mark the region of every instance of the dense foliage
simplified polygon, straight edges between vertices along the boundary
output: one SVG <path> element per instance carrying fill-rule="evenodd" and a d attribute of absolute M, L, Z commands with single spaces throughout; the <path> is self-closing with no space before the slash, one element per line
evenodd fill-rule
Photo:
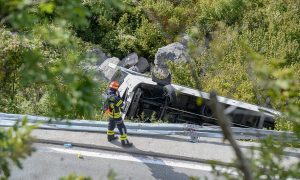
<path fill-rule="evenodd" d="M 38 4 L 28 1 L 12 3 L 5 3 L 1 1 L 4 11 L 1 11 L 1 15 L 3 24 L 0 28 L 0 33 L 1 48 L 0 55 L 1 59 L 0 66 L 1 72 L 0 77 L 1 81 L 0 98 L 0 111 L 14 113 L 26 113 L 33 114 L 63 116 L 73 118 L 89 118 L 94 117 L 98 106 L 97 99 L 99 95 L 98 90 L 98 84 L 93 80 L 91 75 L 84 72 L 80 66 L 81 60 L 85 58 L 85 53 L 89 45 L 76 37 L 72 27 L 76 28 L 81 26 L 87 24 L 86 17 L 90 14 L 82 5 L 80 1 L 72 1 L 56 1 L 42 2 Z M 18 15 L 14 12 L 20 12 Z"/>
<path fill-rule="evenodd" d="M 196 73 L 201 81 L 201 86 L 204 91 L 217 90 L 220 95 L 230 97 L 252 103 L 270 107 L 287 113 L 287 104 L 294 107 L 293 114 L 293 122 L 299 123 L 299 114 L 294 112 L 299 111 L 299 86 L 300 76 L 299 72 L 300 62 L 300 48 L 299 44 L 300 32 L 300 25 L 299 21 L 300 17 L 300 1 L 287 1 L 283 0 L 277 1 L 224 0 L 222 1 L 214 1 L 210 4 L 203 3 L 203 1 L 196 3 L 195 8 L 202 9 L 195 18 L 195 25 L 187 30 L 191 37 L 190 46 L 190 53 L 193 58 L 192 65 L 195 69 Z M 192 77 L 191 72 L 187 74 L 188 70 L 192 66 L 188 64 L 181 64 L 179 67 L 175 64 L 171 65 L 174 81 L 189 86 L 196 87 L 195 81 Z M 292 130 L 294 126 L 289 122 L 279 121 L 277 128 Z M 206 8 L 202 8 L 204 4 Z M 287 116 L 290 117 L 291 113 Z"/>
<path fill-rule="evenodd" d="M 282 106 L 271 99 L 271 103 L 265 104 L 266 100 L 269 96 L 264 88 L 257 82 L 247 54 L 245 45 L 265 58 L 263 62 L 268 63 L 273 57 L 286 61 L 280 64 L 279 69 L 290 69 L 295 73 L 296 81 L 300 79 L 299 69 L 300 45 L 299 2 L 281 0 L 276 2 L 264 0 L 180 1 L 153 1 L 149 0 L 137 1 L 121 1 L 86 0 L 69 2 L 51 1 L 37 5 L 24 2 L 17 6 L 13 3 L 1 3 L 1 9 L 2 28 L 0 28 L 1 52 L 1 95 L 0 109 L 5 112 L 28 113 L 47 115 L 52 115 L 50 111 L 57 111 L 68 112 L 76 117 L 95 117 L 95 111 L 98 106 L 92 106 L 88 98 L 97 95 L 94 82 L 82 80 L 91 76 L 84 73 L 79 67 L 79 62 L 85 59 L 86 50 L 92 46 L 99 46 L 108 54 L 121 58 L 133 51 L 148 58 L 152 62 L 157 49 L 168 43 L 180 40 L 184 33 L 190 36 L 189 46 L 196 73 L 201 79 L 201 86 L 204 91 L 217 90 L 221 95 L 261 105 L 267 105 L 280 110 Z M 183 63 L 170 65 L 174 82 L 189 86 L 196 87 L 195 82 L 187 70 L 191 66 Z M 83 93 L 83 87 L 94 90 Z M 16 16 L 16 11 L 22 11 L 21 15 Z M 84 109 L 90 109 L 90 112 L 84 112 Z M 68 67 L 70 71 L 62 69 Z M 26 61 L 31 62 L 26 66 Z M 75 100 L 79 96 L 80 101 Z M 79 113 L 72 113 L 79 110 Z"/>
<path fill-rule="evenodd" d="M 170 64 L 174 82 L 192 87 L 200 87 L 205 91 L 216 90 L 221 95 L 248 102 L 275 108 L 284 114 L 277 122 L 276 127 L 281 130 L 292 130 L 299 135 L 300 131 L 300 85 L 300 0 L 159 0 L 67 0 L 63 1 L 57 0 L 42 1 L 28 0 L 0 0 L 0 112 L 18 113 L 65 117 L 70 118 L 97 119 L 100 107 L 100 95 L 107 84 L 94 80 L 94 73 L 84 71 L 81 64 L 94 60 L 85 55 L 87 50 L 94 46 L 100 48 L 108 55 L 122 58 L 131 52 L 135 52 L 153 62 L 157 49 L 169 43 L 180 41 L 185 34 L 189 36 L 188 50 L 191 57 L 191 63 Z M 259 172 L 259 167 L 265 163 L 256 158 L 252 164 L 258 179 L 263 172 Z M 279 167 L 268 171 L 275 177 L 287 178 L 287 173 L 275 174 L 283 170 Z M 10 142 L 12 138 L 1 131 L 0 136 L 4 143 Z M 10 159 L 17 159 L 29 153 L 25 151 Z M 271 151 L 263 149 L 261 157 L 270 155 Z M 288 172 L 296 177 L 293 173 L 297 171 L 299 164 Z M 200 79 L 201 84 L 196 84 L 195 77 Z M 262 148 L 270 146 L 267 141 Z M 7 171 L 5 165 L 0 169 Z M 7 158 L 6 153 L 0 160 Z M 275 166 L 269 162 L 268 167 Z"/>
<path fill-rule="evenodd" d="M 78 27 L 86 24 L 86 17 L 89 13 L 78 0 L 56 1 L 12 1 L 0 0 L 0 100 L 0 112 L 35 114 L 63 117 L 78 118 L 85 118 L 94 117 L 98 106 L 98 85 L 89 74 L 85 73 L 80 66 L 80 62 L 83 58 L 88 45 L 77 38 L 71 27 Z M 10 175 L 9 163 L 12 162 L 21 168 L 20 159 L 32 154 L 32 139 L 30 133 L 33 127 L 27 126 L 25 119 L 22 124 L 18 122 L 14 127 L 6 129 L 0 129 L 0 179 L 7 179 Z"/>
<path fill-rule="evenodd" d="M 136 52 L 141 56 L 149 57 L 153 59 L 154 55 L 159 47 L 163 46 L 166 42 L 162 32 L 156 23 L 152 23 L 146 15 L 142 6 L 130 1 L 110 1 L 108 3 L 102 0 L 84 0 L 83 3 L 88 9 L 91 14 L 88 18 L 89 22 L 88 26 L 77 29 L 77 35 L 85 41 L 91 42 L 95 44 L 100 44 L 104 51 L 110 55 L 122 58 L 132 52 Z"/>

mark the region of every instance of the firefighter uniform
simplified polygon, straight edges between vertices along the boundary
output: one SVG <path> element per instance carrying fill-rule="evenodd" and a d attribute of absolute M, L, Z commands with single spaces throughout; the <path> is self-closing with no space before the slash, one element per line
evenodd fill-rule
<path fill-rule="evenodd" d="M 108 92 L 108 96 L 109 100 L 108 102 L 108 106 L 109 112 L 108 110 L 109 122 L 108 126 L 107 135 L 108 141 L 112 141 L 116 139 L 117 139 L 114 132 L 116 125 L 120 133 L 120 138 L 122 146 L 127 147 L 131 147 L 133 144 L 128 141 L 127 136 L 127 130 L 123 120 L 122 119 L 122 111 L 121 107 L 123 106 L 123 101 L 117 94 L 117 88 L 111 88 L 114 87 L 110 85 L 110 88 Z"/>

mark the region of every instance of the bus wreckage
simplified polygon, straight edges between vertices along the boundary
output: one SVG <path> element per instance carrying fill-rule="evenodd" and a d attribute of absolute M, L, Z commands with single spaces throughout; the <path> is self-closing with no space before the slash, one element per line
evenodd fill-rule
<path fill-rule="evenodd" d="M 187 123 L 201 125 L 218 125 L 217 119 L 213 115 L 208 103 L 210 101 L 208 93 L 179 85 L 173 84 L 160 84 L 155 78 L 120 67 L 114 64 L 109 64 L 109 67 L 116 70 L 112 80 L 116 80 L 120 83 L 119 92 L 121 97 L 124 101 L 123 114 L 123 119 L 141 119 L 145 122 L 150 122 L 150 118 L 160 119 L 160 120 L 171 123 Z M 219 103 L 222 103 L 225 108 L 229 108 L 233 109 L 227 114 L 231 119 L 232 126 L 250 128 L 263 128 L 274 129 L 275 117 L 280 116 L 280 112 L 267 108 L 235 100 L 220 96 L 217 96 Z"/>

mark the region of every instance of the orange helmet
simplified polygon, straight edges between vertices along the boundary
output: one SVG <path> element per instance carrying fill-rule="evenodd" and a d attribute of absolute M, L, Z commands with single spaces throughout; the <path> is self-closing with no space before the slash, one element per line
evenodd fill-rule
<path fill-rule="evenodd" d="M 109 86 L 109 88 L 116 90 L 118 90 L 119 86 L 119 83 L 116 81 L 112 81 Z"/>

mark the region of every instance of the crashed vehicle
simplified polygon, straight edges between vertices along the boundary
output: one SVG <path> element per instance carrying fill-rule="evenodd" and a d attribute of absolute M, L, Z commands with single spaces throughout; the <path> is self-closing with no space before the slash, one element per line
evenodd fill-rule
<path fill-rule="evenodd" d="M 136 119 L 142 119 L 147 122 L 151 118 L 159 119 L 166 122 L 175 123 L 188 123 L 202 125 L 218 125 L 217 120 L 213 115 L 212 111 L 207 103 L 210 101 L 208 93 L 203 92 L 183 86 L 174 84 L 164 84 L 146 75 L 142 74 L 111 64 L 110 67 L 118 70 L 116 72 L 112 80 L 117 80 L 120 84 L 119 91 L 120 95 L 124 101 L 124 111 L 123 118 Z M 225 108 L 232 108 L 231 112 L 227 114 L 232 120 L 232 126 L 241 127 L 264 128 L 273 129 L 275 118 L 280 115 L 280 112 L 274 110 L 227 98 L 218 95 L 218 101 L 223 104 Z"/>

